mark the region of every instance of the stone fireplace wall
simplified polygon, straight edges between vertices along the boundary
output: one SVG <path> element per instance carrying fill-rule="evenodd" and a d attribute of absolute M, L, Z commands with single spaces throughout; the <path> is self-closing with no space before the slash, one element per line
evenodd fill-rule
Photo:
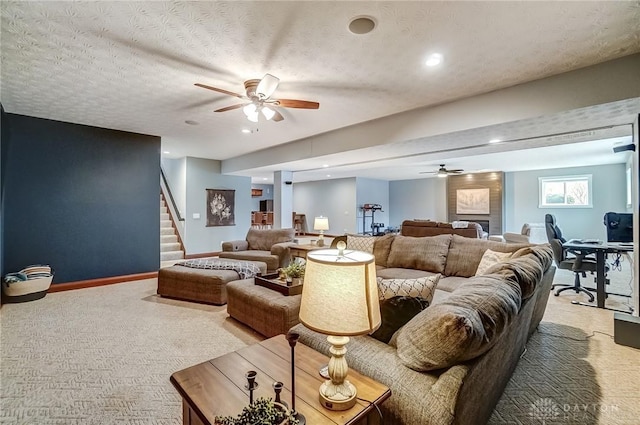
<path fill-rule="evenodd" d="M 459 220 L 480 222 L 484 221 L 488 221 L 488 233 L 491 235 L 498 235 L 502 234 L 503 209 L 503 196 L 504 172 L 491 172 L 489 173 L 481 173 L 457 175 L 451 175 L 447 177 L 447 201 L 448 219 L 450 222 Z M 457 214 L 457 189 L 481 189 L 489 188 L 490 192 L 489 214 Z"/>

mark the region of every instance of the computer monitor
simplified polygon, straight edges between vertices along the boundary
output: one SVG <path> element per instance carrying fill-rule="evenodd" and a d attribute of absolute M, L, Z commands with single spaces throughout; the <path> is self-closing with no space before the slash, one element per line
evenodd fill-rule
<path fill-rule="evenodd" d="M 633 242 L 633 213 L 623 213 L 607 212 L 604 217 L 604 224 L 607 230 L 607 242 Z"/>

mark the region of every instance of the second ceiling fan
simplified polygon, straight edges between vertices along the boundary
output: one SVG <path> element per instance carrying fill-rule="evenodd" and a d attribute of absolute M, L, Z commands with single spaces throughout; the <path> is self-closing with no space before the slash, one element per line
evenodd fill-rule
<path fill-rule="evenodd" d="M 214 112 L 225 112 L 231 110 L 242 108 L 247 118 L 253 122 L 258 122 L 258 118 L 261 113 L 268 120 L 272 120 L 278 122 L 284 119 L 283 115 L 275 108 L 279 107 L 307 109 L 319 109 L 319 103 L 317 102 L 293 99 L 276 99 L 271 97 L 278 86 L 280 80 L 276 77 L 270 74 L 266 74 L 261 80 L 253 79 L 245 81 L 244 84 L 246 95 L 236 93 L 219 88 L 199 83 L 195 83 L 196 86 L 239 98 L 245 100 L 245 102 L 218 109 Z"/>
<path fill-rule="evenodd" d="M 445 177 L 448 175 L 455 175 L 463 173 L 465 171 L 462 169 L 447 169 L 444 164 L 440 164 L 440 168 L 436 171 L 422 172 L 419 173 L 422 174 L 434 174 L 438 176 L 439 177 Z"/>

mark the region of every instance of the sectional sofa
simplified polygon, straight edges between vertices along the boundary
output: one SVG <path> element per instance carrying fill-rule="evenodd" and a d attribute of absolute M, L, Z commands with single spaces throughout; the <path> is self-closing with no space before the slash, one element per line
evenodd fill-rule
<path fill-rule="evenodd" d="M 435 425 L 462 424 L 477 425 L 487 422 L 515 368 L 529 336 L 534 332 L 544 313 L 555 271 L 549 244 L 534 246 L 502 243 L 448 234 L 430 237 L 414 237 L 388 235 L 374 240 L 373 247 L 378 277 L 382 279 L 416 280 L 441 274 L 431 304 L 394 333 L 388 344 L 369 336 L 352 337 L 347 347 L 349 366 L 391 387 L 392 395 L 382 406 L 385 424 L 431 424 Z M 310 330 L 299 324 L 292 329 L 301 335 L 301 342 L 329 356 L 329 346 L 325 336 Z M 492 263 L 484 260 L 496 251 L 501 259 Z M 481 262 L 483 271 L 475 276 Z"/>

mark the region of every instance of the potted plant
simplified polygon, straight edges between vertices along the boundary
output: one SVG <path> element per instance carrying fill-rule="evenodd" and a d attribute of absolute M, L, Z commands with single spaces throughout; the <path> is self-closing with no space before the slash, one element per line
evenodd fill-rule
<path fill-rule="evenodd" d="M 251 425 L 255 424 L 262 425 L 298 425 L 299 421 L 292 414 L 287 407 L 270 399 L 262 398 L 258 398 L 254 403 L 244 407 L 242 412 L 235 418 L 230 416 L 224 417 L 219 416 L 215 418 L 215 425 Z"/>
<path fill-rule="evenodd" d="M 284 270 L 286 277 L 287 284 L 296 285 L 302 284 L 302 280 L 304 276 L 305 270 L 305 265 L 299 262 L 293 261 L 287 266 Z"/>

